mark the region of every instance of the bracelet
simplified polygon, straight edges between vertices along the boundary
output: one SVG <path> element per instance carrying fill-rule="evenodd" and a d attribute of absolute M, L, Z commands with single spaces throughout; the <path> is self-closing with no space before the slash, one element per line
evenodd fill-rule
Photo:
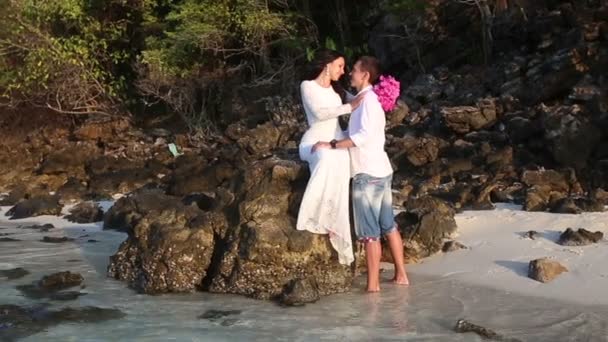
<path fill-rule="evenodd" d="M 336 149 L 337 148 L 336 143 L 337 145 L 337 141 L 338 140 L 334 139 L 330 141 L 330 145 L 332 149 Z"/>

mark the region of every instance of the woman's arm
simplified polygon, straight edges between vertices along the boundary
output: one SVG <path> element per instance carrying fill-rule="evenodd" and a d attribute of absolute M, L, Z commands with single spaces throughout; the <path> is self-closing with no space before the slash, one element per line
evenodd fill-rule
<path fill-rule="evenodd" d="M 338 116 L 348 114 L 352 112 L 352 108 L 351 104 L 347 103 L 336 107 L 323 107 L 319 106 L 315 100 L 315 85 L 311 84 L 308 82 L 302 82 L 300 87 L 302 100 L 305 106 L 309 108 L 312 112 L 311 114 L 315 116 L 318 120 L 322 121 L 330 119 L 337 118 Z"/>
<path fill-rule="evenodd" d="M 354 95 L 348 91 L 345 90 L 346 97 L 346 101 L 349 102 L 355 99 L 356 97 L 356 95 Z"/>

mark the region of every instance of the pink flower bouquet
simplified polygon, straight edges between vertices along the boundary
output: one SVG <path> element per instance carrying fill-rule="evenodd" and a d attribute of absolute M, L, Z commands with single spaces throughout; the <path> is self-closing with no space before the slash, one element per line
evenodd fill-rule
<path fill-rule="evenodd" d="M 382 107 L 385 112 L 391 112 L 395 107 L 396 101 L 400 94 L 400 82 L 395 79 L 394 77 L 381 75 L 379 81 L 373 88 L 373 90 L 377 95 Z"/>

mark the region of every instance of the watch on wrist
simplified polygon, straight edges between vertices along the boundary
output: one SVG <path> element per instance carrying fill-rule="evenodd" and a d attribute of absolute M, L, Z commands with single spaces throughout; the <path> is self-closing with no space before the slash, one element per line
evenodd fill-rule
<path fill-rule="evenodd" d="M 330 144 L 332 149 L 336 149 L 337 140 L 335 139 L 334 139 L 330 141 Z"/>

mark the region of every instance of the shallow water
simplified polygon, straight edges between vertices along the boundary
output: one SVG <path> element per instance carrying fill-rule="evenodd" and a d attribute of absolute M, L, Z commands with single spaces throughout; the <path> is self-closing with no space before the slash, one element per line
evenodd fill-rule
<path fill-rule="evenodd" d="M 22 267 L 31 272 L 28 276 L 14 280 L 0 279 L 0 304 L 32 305 L 51 302 L 51 308 L 94 306 L 119 309 L 127 314 L 125 318 L 98 323 L 82 324 L 67 323 L 52 327 L 43 332 L 23 338 L 22 341 L 246 341 L 371 341 L 483 341 L 478 335 L 453 333 L 452 329 L 458 319 L 462 318 L 491 329 L 504 336 L 525 341 L 608 341 L 608 307 L 576 305 L 542 298 L 527 297 L 489 288 L 473 287 L 447 277 L 439 278 L 410 274 L 413 285 L 408 288 L 385 284 L 380 294 L 369 295 L 362 292 L 364 279 L 359 279 L 350 293 L 329 296 L 305 307 L 283 308 L 274 303 L 249 299 L 239 296 L 202 293 L 178 295 L 149 296 L 136 294 L 122 283 L 104 277 L 109 255 L 115 251 L 126 235 L 121 233 L 101 230 L 100 224 L 86 225 L 74 225 L 45 232 L 20 228 L 16 228 L 16 224 L 2 222 L 0 232 L 22 241 L 0 242 L 0 270 Z M 15 289 L 15 285 L 28 284 L 47 274 L 67 270 L 81 273 L 85 279 L 85 295 L 73 301 L 61 302 L 28 299 Z M 70 236 L 76 241 L 58 244 L 39 242 L 45 236 Z M 99 240 L 95 243 L 86 242 L 90 239 Z M 37 223 L 47 223 L 41 217 Z M 384 278 L 388 279 L 391 275 L 385 272 Z"/>

